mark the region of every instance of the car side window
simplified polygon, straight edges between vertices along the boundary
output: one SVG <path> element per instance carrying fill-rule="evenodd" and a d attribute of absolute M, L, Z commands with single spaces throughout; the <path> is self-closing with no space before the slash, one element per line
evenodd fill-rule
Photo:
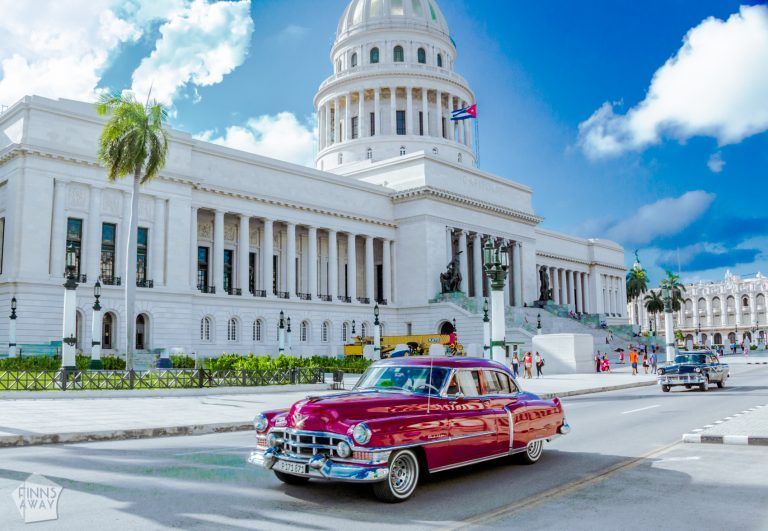
<path fill-rule="evenodd" d="M 480 395 L 479 371 L 475 370 L 461 370 L 456 373 L 456 375 L 460 391 L 467 397 L 475 397 Z"/>
<path fill-rule="evenodd" d="M 497 378 L 499 382 L 499 386 L 502 393 L 507 394 L 513 394 L 519 391 L 513 379 L 511 378 L 505 373 L 498 371 L 495 372 Z"/>
<path fill-rule="evenodd" d="M 495 371 L 487 370 L 482 371 L 483 378 L 485 385 L 485 394 L 490 395 L 498 394 L 502 392 L 507 392 L 502 390 L 499 380 Z"/>

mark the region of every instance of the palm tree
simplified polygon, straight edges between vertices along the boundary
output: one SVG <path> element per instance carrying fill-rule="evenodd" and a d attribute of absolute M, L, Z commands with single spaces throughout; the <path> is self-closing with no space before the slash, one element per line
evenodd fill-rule
<path fill-rule="evenodd" d="M 681 309 L 683 301 L 683 294 L 686 291 L 684 286 L 680 281 L 680 276 L 669 271 L 667 271 L 667 277 L 663 279 L 660 284 L 660 287 L 667 287 L 671 290 L 672 298 L 672 311 L 678 311 Z"/>
<path fill-rule="evenodd" d="M 155 101 L 149 101 L 144 105 L 136 101 L 132 95 L 104 94 L 96 105 L 97 113 L 102 116 L 109 115 L 109 119 L 104 126 L 99 142 L 98 159 L 107 169 L 108 181 L 113 182 L 130 174 L 133 178 L 133 184 L 126 259 L 125 284 L 126 329 L 127 333 L 126 368 L 130 371 L 133 367 L 134 336 L 135 320 L 134 316 L 136 281 L 136 272 L 138 205 L 141 185 L 147 183 L 157 176 L 165 164 L 168 150 L 168 140 L 165 125 L 167 118 L 167 110 Z"/>
<path fill-rule="evenodd" d="M 642 266 L 639 260 L 638 251 L 635 251 L 636 260 L 632 268 L 626 273 L 626 288 L 627 302 L 632 304 L 633 312 L 639 313 L 639 309 L 638 298 L 647 291 L 648 277 L 646 270 Z M 642 324 L 639 319 L 637 323 Z"/>
<path fill-rule="evenodd" d="M 644 298 L 644 304 L 646 309 L 650 314 L 655 315 L 664 311 L 664 304 L 660 294 L 658 291 L 650 291 Z"/>

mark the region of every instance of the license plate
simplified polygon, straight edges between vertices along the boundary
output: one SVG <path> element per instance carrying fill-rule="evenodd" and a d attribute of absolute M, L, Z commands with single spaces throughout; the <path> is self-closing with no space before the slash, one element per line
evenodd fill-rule
<path fill-rule="evenodd" d="M 301 474 L 307 474 L 307 465 L 300 463 L 293 462 L 287 461 L 279 461 L 275 464 L 274 469 L 284 472 L 288 473 Z"/>

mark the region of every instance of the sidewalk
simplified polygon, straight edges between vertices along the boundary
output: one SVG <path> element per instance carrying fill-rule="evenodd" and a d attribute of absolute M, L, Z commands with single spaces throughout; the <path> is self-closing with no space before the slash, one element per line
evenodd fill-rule
<path fill-rule="evenodd" d="M 749 445 L 761 445 L 768 446 L 768 404 L 751 408 L 693 431 L 693 433 L 683 434 L 683 443 L 703 443 Z"/>
<path fill-rule="evenodd" d="M 137 396 L 124 391 L 108 392 L 86 396 L 78 392 L 62 397 L 63 393 L 55 397 L 31 398 L 23 393 L 14 393 L 10 399 L 7 392 L 0 399 L 0 447 L 110 440 L 181 435 L 191 435 L 252 429 L 252 419 L 257 412 L 267 409 L 285 408 L 309 394 L 332 394 L 327 384 L 308 386 L 282 386 L 277 389 L 250 389 L 236 388 L 208 389 L 208 393 L 183 396 L 175 391 L 165 391 L 164 395 Z M 561 397 L 655 384 L 653 375 L 633 375 L 621 372 L 608 374 L 553 375 L 531 380 L 519 380 L 523 389 L 548 397 L 556 395 Z M 350 375 L 345 378 L 345 388 L 354 385 L 359 375 Z"/>

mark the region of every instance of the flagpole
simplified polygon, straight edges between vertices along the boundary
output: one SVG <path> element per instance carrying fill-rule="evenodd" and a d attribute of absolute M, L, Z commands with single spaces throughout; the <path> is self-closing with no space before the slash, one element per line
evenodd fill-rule
<path fill-rule="evenodd" d="M 475 146 L 474 146 L 476 157 L 476 167 L 479 167 L 480 159 L 480 146 L 479 127 L 478 118 L 474 118 L 474 140 Z"/>

